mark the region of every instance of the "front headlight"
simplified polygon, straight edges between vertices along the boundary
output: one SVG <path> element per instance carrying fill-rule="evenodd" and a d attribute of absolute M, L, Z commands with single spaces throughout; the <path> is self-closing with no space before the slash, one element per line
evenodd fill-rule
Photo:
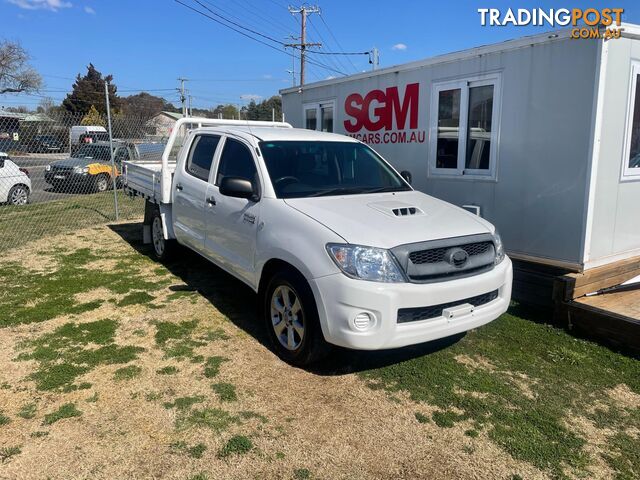
<path fill-rule="evenodd" d="M 51 171 L 51 167 L 52 169 L 51 165 L 46 165 L 45 167 L 45 171 Z"/>
<path fill-rule="evenodd" d="M 393 283 L 406 282 L 405 278 L 395 259 L 388 250 L 377 248 L 356 245 L 342 244 L 327 244 L 326 248 L 330 256 L 343 273 L 352 278 L 378 282 Z"/>
<path fill-rule="evenodd" d="M 495 255 L 494 265 L 497 265 L 503 261 L 505 257 L 505 253 L 501 238 L 497 230 L 493 233 L 493 238 L 496 251 L 496 257 Z"/>

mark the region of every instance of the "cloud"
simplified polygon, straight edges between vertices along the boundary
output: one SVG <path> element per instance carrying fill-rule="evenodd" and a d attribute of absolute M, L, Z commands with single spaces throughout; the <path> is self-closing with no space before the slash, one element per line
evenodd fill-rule
<path fill-rule="evenodd" d="M 253 94 L 244 94 L 240 95 L 240 97 L 242 100 L 249 101 L 257 101 L 261 99 L 262 97 L 261 95 Z"/>
<path fill-rule="evenodd" d="M 273 75 L 269 74 L 263 74 L 262 77 L 263 79 L 268 80 L 273 79 Z"/>
<path fill-rule="evenodd" d="M 407 50 L 407 45 L 403 43 L 398 43 L 392 46 L 392 50 L 396 50 L 401 51 Z"/>
<path fill-rule="evenodd" d="M 89 6 L 85 6 L 84 9 L 85 13 L 92 15 L 95 15 L 96 13 L 96 12 L 93 8 Z"/>
<path fill-rule="evenodd" d="M 54 12 L 60 9 L 72 7 L 72 3 L 67 1 L 59 0 L 8 0 L 8 2 L 17 6 L 20 8 L 28 10 L 36 10 L 40 9 L 49 10 Z"/>

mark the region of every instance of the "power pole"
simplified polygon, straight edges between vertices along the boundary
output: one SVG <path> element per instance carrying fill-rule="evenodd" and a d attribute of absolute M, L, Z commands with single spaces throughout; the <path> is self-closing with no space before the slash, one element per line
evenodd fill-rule
<path fill-rule="evenodd" d="M 192 95 L 189 94 L 188 97 L 188 114 L 189 116 L 193 116 L 192 109 Z"/>
<path fill-rule="evenodd" d="M 369 63 L 372 64 L 372 70 L 377 70 L 377 69 L 379 65 L 379 52 L 378 48 L 374 47 L 373 48 L 369 53 Z"/>
<path fill-rule="evenodd" d="M 289 6 L 289 12 L 293 14 L 301 14 L 301 28 L 300 43 L 285 44 L 287 46 L 300 49 L 300 86 L 304 85 L 305 79 L 305 67 L 306 47 L 313 46 L 321 47 L 322 43 L 306 43 L 306 24 L 307 16 L 314 13 L 320 13 L 320 8 L 316 6 L 308 6 L 304 5 L 298 8 Z"/>
<path fill-rule="evenodd" d="M 180 94 L 180 99 L 182 106 L 182 113 L 183 117 L 187 116 L 186 104 L 185 87 L 185 82 L 189 80 L 181 77 L 177 80 L 180 81 L 180 86 L 179 90 Z"/>

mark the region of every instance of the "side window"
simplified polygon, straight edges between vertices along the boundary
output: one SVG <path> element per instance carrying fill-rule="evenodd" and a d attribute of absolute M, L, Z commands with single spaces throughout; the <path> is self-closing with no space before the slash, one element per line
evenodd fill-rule
<path fill-rule="evenodd" d="M 211 166 L 216 149 L 220 140 L 220 136 L 208 135 L 203 135 L 197 137 L 194 141 L 188 156 L 185 168 L 188 173 L 204 181 L 208 181 Z"/>
<path fill-rule="evenodd" d="M 129 152 L 127 147 L 120 147 L 116 152 L 114 156 L 114 161 L 117 162 L 121 162 L 130 160 L 129 156 Z"/>
<path fill-rule="evenodd" d="M 626 127 L 623 164 L 623 176 L 629 178 L 640 178 L 640 87 L 640 62 L 632 62 L 632 74 L 630 88 L 627 123 Z"/>
<path fill-rule="evenodd" d="M 430 146 L 430 175 L 442 174 L 459 176 L 461 178 L 472 178 L 476 177 L 495 178 L 497 155 L 497 143 L 499 124 L 500 77 L 496 75 L 485 76 L 434 85 L 432 100 L 436 108 L 432 111 L 431 124 L 431 131 L 435 134 Z"/>
<path fill-rule="evenodd" d="M 334 132 L 334 121 L 335 101 L 333 100 L 319 103 L 311 103 L 303 105 L 305 127 L 306 129 L 327 132 Z"/>
<path fill-rule="evenodd" d="M 216 177 L 215 185 L 219 185 L 221 181 L 224 177 L 238 177 L 250 180 L 255 185 L 257 181 L 257 170 L 251 152 L 245 145 L 238 141 L 227 137 L 220 161 Z"/>

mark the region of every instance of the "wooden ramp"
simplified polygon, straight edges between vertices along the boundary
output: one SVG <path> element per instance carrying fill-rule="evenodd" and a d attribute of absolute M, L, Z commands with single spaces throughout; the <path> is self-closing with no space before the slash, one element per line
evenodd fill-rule
<path fill-rule="evenodd" d="M 553 293 L 555 308 L 554 316 L 557 322 L 580 334 L 620 347 L 640 353 L 640 285 L 619 287 L 616 291 L 589 296 L 587 294 L 616 286 L 640 274 L 640 257 L 633 258 L 580 273 L 573 273 L 557 277 L 554 283 Z"/>

